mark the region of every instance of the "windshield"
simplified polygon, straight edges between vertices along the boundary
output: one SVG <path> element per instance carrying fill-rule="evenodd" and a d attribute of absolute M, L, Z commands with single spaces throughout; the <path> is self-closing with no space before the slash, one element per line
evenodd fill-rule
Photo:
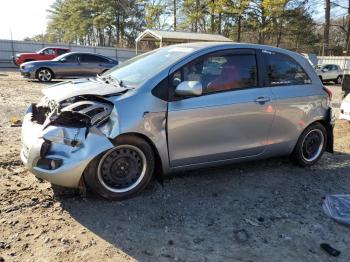
<path fill-rule="evenodd" d="M 42 49 L 38 51 L 36 51 L 37 54 L 41 54 L 39 53 L 43 52 L 43 50 L 47 49 L 45 48 Z"/>
<path fill-rule="evenodd" d="M 129 60 L 113 68 L 104 74 L 104 76 L 109 76 L 116 79 L 124 84 L 129 87 L 135 88 L 137 87 L 146 80 L 154 76 L 162 70 L 195 50 L 193 48 L 183 47 L 179 47 L 173 46 L 159 49 L 140 55 Z"/>

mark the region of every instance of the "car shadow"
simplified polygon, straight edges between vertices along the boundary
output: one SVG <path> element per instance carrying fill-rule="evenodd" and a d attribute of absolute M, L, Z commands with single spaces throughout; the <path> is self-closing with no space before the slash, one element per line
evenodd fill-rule
<path fill-rule="evenodd" d="M 337 236 L 328 230 L 336 230 L 328 226 L 330 220 L 324 215 L 321 206 L 322 198 L 328 194 L 348 192 L 350 181 L 350 154 L 337 152 L 333 154 L 326 153 L 320 162 L 311 168 L 301 168 L 295 165 L 287 158 L 279 158 L 198 170 L 175 174 L 166 179 L 163 186 L 154 181 L 142 194 L 135 198 L 119 202 L 107 201 L 89 193 L 88 198 L 57 196 L 63 208 L 78 222 L 86 228 L 115 247 L 115 252 L 122 251 L 137 260 L 144 261 L 174 260 L 183 261 L 197 261 L 258 260 L 271 261 L 272 252 L 277 260 L 283 260 L 284 256 L 300 258 L 300 253 L 291 254 L 290 247 L 291 243 L 285 240 L 286 236 L 305 239 L 298 244 L 293 242 L 293 248 L 306 252 L 306 259 L 317 260 L 322 253 L 307 251 L 318 247 L 317 239 L 321 240 L 327 236 L 329 241 Z M 311 228 L 314 223 L 322 226 L 322 231 L 316 231 Z"/>

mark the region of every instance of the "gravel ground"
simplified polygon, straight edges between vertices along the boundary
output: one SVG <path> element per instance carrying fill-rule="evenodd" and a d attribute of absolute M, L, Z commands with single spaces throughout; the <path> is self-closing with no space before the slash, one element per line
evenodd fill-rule
<path fill-rule="evenodd" d="M 84 199 L 74 191 L 53 187 L 48 182 L 39 181 L 23 167 L 19 159 L 20 141 L 20 127 L 11 126 L 11 117 L 21 117 L 27 105 L 38 100 L 43 83 L 23 81 L 17 72 L 0 72 L 0 257 L 7 261 L 174 261 L 350 261 L 350 228 L 341 225 L 325 216 L 321 208 L 322 198 L 328 194 L 349 193 L 350 179 L 350 124 L 344 121 L 337 121 L 335 129 L 335 154 L 326 153 L 318 165 L 307 169 L 297 167 L 287 158 L 282 158 L 182 173 L 165 180 L 163 187 L 155 181 L 137 198 L 121 202 L 110 202 L 90 194 Z M 337 259 L 320 250 L 320 243 L 328 243 L 342 252 Z M 330 86 L 334 93 L 334 106 L 339 108 L 340 90 L 339 86 Z"/>

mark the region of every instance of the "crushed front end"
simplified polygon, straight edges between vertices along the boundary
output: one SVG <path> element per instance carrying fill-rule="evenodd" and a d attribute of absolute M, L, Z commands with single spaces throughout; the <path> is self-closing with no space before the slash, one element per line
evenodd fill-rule
<path fill-rule="evenodd" d="M 55 184 L 67 187 L 78 187 L 80 180 L 85 169 L 89 162 L 101 153 L 113 147 L 113 145 L 103 131 L 103 126 L 110 126 L 110 116 L 115 109 L 114 104 L 106 100 L 102 97 L 91 95 L 81 95 L 58 102 L 56 102 L 45 97 L 37 104 L 32 104 L 28 109 L 24 117 L 22 128 L 22 142 L 21 159 L 28 169 L 38 177 Z"/>

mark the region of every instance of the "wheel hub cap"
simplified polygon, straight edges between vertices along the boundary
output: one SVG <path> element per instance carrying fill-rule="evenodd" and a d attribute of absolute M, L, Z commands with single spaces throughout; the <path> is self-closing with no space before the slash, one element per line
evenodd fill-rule
<path fill-rule="evenodd" d="M 311 130 L 305 137 L 303 143 L 303 148 L 302 146 L 303 152 L 303 158 L 307 161 L 314 161 L 321 153 L 323 148 L 324 142 L 324 136 L 323 134 L 320 130 L 316 129 L 315 130 Z"/>
<path fill-rule="evenodd" d="M 140 183 L 145 173 L 146 168 L 145 163 L 146 163 L 146 159 L 142 151 L 136 147 L 127 145 L 129 146 L 119 146 L 106 153 L 101 159 L 98 169 L 98 177 L 100 181 L 105 187 L 114 192 L 124 192 L 130 190 L 135 187 Z"/>

